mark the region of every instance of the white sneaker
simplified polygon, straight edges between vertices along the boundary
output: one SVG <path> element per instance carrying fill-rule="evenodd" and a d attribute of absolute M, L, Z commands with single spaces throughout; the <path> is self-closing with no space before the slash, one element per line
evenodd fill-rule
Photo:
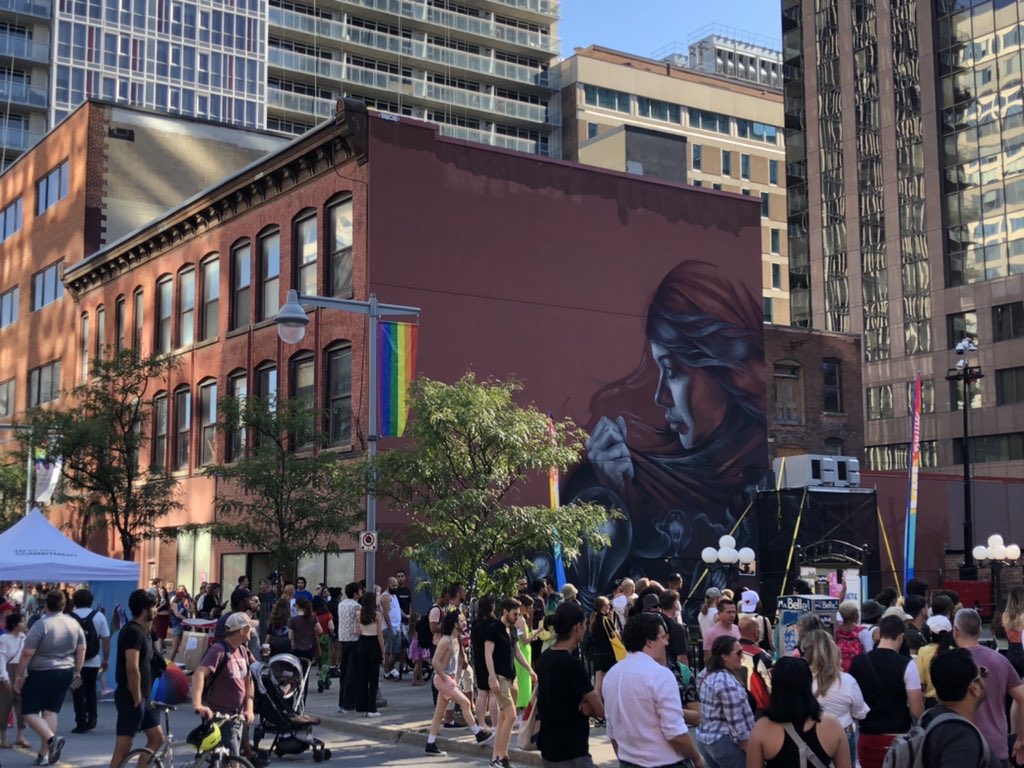
<path fill-rule="evenodd" d="M 379 718 L 382 716 L 380 712 L 366 712 L 364 717 L 371 718 Z"/>

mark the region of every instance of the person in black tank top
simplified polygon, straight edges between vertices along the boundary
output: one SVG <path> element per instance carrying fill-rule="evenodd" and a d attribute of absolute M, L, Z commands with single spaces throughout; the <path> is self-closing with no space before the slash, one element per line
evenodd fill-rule
<path fill-rule="evenodd" d="M 767 768 L 802 768 L 801 749 L 804 745 L 825 768 L 852 768 L 849 746 L 844 730 L 835 718 L 822 712 L 812 690 L 812 674 L 808 664 L 803 658 L 783 657 L 771 668 L 772 688 L 770 702 L 764 717 L 757 721 L 747 745 L 748 764 L 763 765 Z M 814 766 L 809 757 L 807 765 Z"/>

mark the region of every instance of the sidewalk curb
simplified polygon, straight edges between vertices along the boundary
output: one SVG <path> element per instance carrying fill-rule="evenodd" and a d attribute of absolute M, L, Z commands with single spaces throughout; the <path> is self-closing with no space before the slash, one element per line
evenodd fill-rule
<path fill-rule="evenodd" d="M 399 726 L 371 723 L 364 719 L 349 719 L 320 715 L 322 727 L 350 734 L 358 734 L 384 743 L 399 744 L 425 749 L 427 734 L 426 730 L 409 730 Z M 481 745 L 470 741 L 454 738 L 447 738 L 442 734 L 437 737 L 438 746 L 451 754 L 460 754 L 478 758 L 482 761 L 489 761 L 491 753 L 491 743 Z M 516 766 L 528 766 L 532 768 L 543 768 L 543 762 L 539 752 L 529 752 L 509 747 L 509 760 Z M 425 754 L 423 759 L 430 761 L 431 757 Z"/>

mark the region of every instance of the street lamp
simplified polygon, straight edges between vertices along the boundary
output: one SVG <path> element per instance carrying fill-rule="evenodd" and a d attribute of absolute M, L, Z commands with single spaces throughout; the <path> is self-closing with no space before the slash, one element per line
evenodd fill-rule
<path fill-rule="evenodd" d="M 977 353 L 978 348 L 972 340 L 965 338 L 955 346 L 955 351 L 961 358 L 954 368 L 948 369 L 946 377 L 947 381 L 960 381 L 962 388 L 963 427 L 963 444 L 962 449 L 963 471 L 964 509 L 963 536 L 964 542 L 964 566 L 961 571 L 961 578 L 965 580 L 977 580 L 977 571 L 974 552 L 973 523 L 969 437 L 970 384 L 985 377 L 979 364 L 971 365 L 968 360 L 967 353 Z"/>
<path fill-rule="evenodd" d="M 701 553 L 702 560 L 709 566 L 719 563 L 728 567 L 730 578 L 732 575 L 735 564 L 749 565 L 755 562 L 756 556 L 753 548 L 745 547 L 736 550 L 736 539 L 730 535 L 722 535 L 719 540 L 719 548 L 705 547 Z"/>
<path fill-rule="evenodd" d="M 1002 536 L 998 534 L 988 536 L 987 545 L 978 545 L 973 548 L 972 555 L 976 561 L 988 561 L 992 570 L 993 582 L 995 593 L 995 605 L 1000 604 L 1002 595 L 1001 572 L 1004 567 L 1014 565 L 1021 557 L 1021 548 L 1016 544 L 1005 545 Z"/>
<path fill-rule="evenodd" d="M 303 339 L 309 319 L 304 306 L 326 309 L 332 309 L 366 315 L 369 319 L 368 344 L 369 385 L 368 404 L 369 435 L 368 439 L 368 455 L 372 464 L 376 454 L 378 401 L 377 368 L 378 349 L 377 332 L 378 321 L 381 316 L 395 316 L 418 317 L 421 309 L 414 307 L 379 303 L 375 294 L 371 293 L 368 301 L 341 299 L 302 294 L 295 290 L 289 290 L 285 302 L 275 317 L 279 337 L 285 344 L 297 344 Z M 368 532 L 376 532 L 376 479 L 371 475 L 367 499 L 366 522 Z M 375 583 L 375 549 L 365 552 L 365 577 L 368 590 L 372 590 Z"/>

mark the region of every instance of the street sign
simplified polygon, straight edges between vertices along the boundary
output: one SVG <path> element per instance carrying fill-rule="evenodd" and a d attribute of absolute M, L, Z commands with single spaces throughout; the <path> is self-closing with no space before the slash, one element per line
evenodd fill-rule
<path fill-rule="evenodd" d="M 378 535 L 376 531 L 363 531 L 360 535 L 359 540 L 359 545 L 362 552 L 376 552 L 378 547 Z"/>

